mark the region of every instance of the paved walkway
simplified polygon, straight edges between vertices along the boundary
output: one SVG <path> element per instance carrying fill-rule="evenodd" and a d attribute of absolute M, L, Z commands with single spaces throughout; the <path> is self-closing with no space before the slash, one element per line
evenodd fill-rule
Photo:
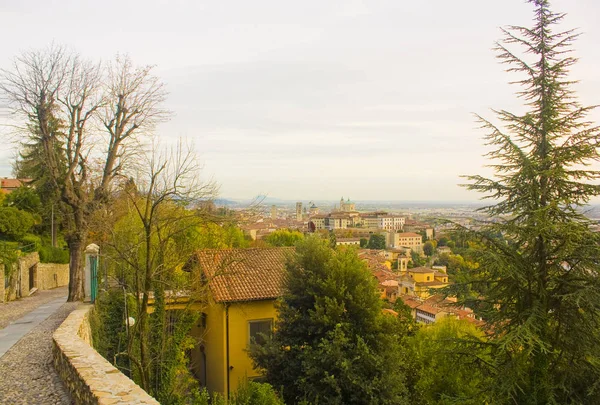
<path fill-rule="evenodd" d="M 36 300 L 37 308 L 11 323 L 5 328 L 0 330 L 0 404 L 72 404 L 71 399 L 55 370 L 52 361 L 52 334 L 68 315 L 73 310 L 77 307 L 78 303 L 66 303 L 66 289 L 60 299 L 52 295 L 51 300 L 47 301 L 48 295 L 44 298 Z M 0 305 L 0 312 L 5 311 L 6 306 Z M 14 304 L 11 312 L 14 319 Z M 29 301 L 28 308 L 33 305 Z"/>
<path fill-rule="evenodd" d="M 12 322 L 3 329 L 0 329 L 0 358 L 14 345 L 23 337 L 33 329 L 45 320 L 63 305 L 66 301 L 66 297 L 62 297 L 54 300 L 44 305 L 41 305 L 21 318 Z"/>
<path fill-rule="evenodd" d="M 51 290 L 39 291 L 32 296 L 23 298 L 15 301 L 11 301 L 7 303 L 0 303 L 0 329 L 4 328 L 12 322 L 24 316 L 38 307 L 49 302 L 60 298 L 67 297 L 68 293 L 68 287 L 61 287 Z"/>

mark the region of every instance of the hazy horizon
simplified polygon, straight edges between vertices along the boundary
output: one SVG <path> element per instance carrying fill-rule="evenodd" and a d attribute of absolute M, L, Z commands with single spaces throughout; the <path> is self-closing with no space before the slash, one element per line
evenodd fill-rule
<path fill-rule="evenodd" d="M 11 59 L 23 50 L 48 47 L 52 42 L 68 46 L 89 58 L 109 60 L 117 53 L 128 53 L 136 64 L 156 64 L 155 73 L 164 80 L 170 93 L 166 106 L 176 115 L 156 131 L 167 143 L 183 135 L 194 142 L 204 167 L 204 176 L 219 183 L 221 197 L 247 199 L 262 194 L 283 199 L 338 200 L 342 196 L 365 201 L 454 201 L 478 203 L 479 195 L 458 187 L 463 174 L 486 173 L 483 140 L 472 113 L 492 118 L 490 108 L 522 111 L 521 103 L 514 95 L 518 88 L 507 83 L 519 77 L 505 73 L 491 48 L 500 37 L 499 26 L 530 25 L 532 6 L 521 0 L 494 2 L 468 0 L 458 3 L 439 0 L 416 2 L 307 1 L 294 3 L 272 1 L 180 2 L 107 1 L 103 2 L 65 1 L 60 8 L 51 2 L 0 0 L 1 34 L 8 39 L 0 59 L 0 68 L 10 68 Z M 575 88 L 583 105 L 598 104 L 600 50 L 595 42 L 600 36 L 596 16 L 600 14 L 600 3 L 590 0 L 577 1 L 553 1 L 554 10 L 568 13 L 561 29 L 579 27 L 582 35 L 574 47 L 580 62 L 573 68 L 571 78 L 581 81 Z M 0 177 L 10 176 L 11 149 L 0 150 Z M 6 135 L 8 118 L 0 116 L 0 130 Z M 600 122 L 598 110 L 587 118 Z"/>

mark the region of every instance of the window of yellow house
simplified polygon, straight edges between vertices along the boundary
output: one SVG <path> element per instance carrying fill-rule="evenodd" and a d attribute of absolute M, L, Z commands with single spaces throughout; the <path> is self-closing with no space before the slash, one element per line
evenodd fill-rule
<path fill-rule="evenodd" d="M 427 276 L 427 281 L 430 281 L 430 276 Z"/>
<path fill-rule="evenodd" d="M 248 321 L 249 340 L 249 344 L 255 343 L 261 345 L 265 343 L 265 336 L 271 335 L 272 329 L 273 319 L 269 318 L 271 319 L 255 320 Z"/>

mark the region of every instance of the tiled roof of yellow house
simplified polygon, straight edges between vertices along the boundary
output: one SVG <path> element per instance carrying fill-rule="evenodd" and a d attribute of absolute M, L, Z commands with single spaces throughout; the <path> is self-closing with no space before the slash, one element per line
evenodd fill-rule
<path fill-rule="evenodd" d="M 200 250 L 195 253 L 195 263 L 202 271 L 205 278 L 208 282 L 213 298 L 216 302 L 229 302 L 252 301 L 279 298 L 283 293 L 286 261 L 294 253 L 294 248 L 251 248 L 249 249 L 210 249 Z"/>
<path fill-rule="evenodd" d="M 428 268 L 424 267 L 417 267 L 408 269 L 407 268 L 407 272 L 412 273 L 435 273 L 435 270 L 433 269 Z"/>

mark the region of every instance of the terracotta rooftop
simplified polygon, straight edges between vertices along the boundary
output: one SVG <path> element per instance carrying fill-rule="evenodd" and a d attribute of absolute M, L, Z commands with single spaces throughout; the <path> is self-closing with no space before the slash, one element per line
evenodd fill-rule
<path fill-rule="evenodd" d="M 417 267 L 408 269 L 407 268 L 407 272 L 411 273 L 435 273 L 435 270 L 431 269 L 432 268 L 420 267 Z"/>
<path fill-rule="evenodd" d="M 14 190 L 20 187 L 24 184 L 33 181 L 30 179 L 19 179 L 5 178 L 1 178 L 0 181 L 0 189 Z"/>
<path fill-rule="evenodd" d="M 397 235 L 400 237 L 421 237 L 422 235 L 416 233 L 410 232 L 406 232 L 402 233 L 398 233 Z"/>
<path fill-rule="evenodd" d="M 417 309 L 428 313 L 433 315 L 437 314 L 441 312 L 447 312 L 446 310 L 436 307 L 434 307 L 425 303 L 424 303 L 417 307 Z"/>
<path fill-rule="evenodd" d="M 194 256 L 196 266 L 200 268 L 208 282 L 213 298 L 217 302 L 236 302 L 272 299 L 280 297 L 283 293 L 283 285 L 285 274 L 285 266 L 287 259 L 294 253 L 294 248 L 252 248 L 250 249 L 207 249 L 197 251 Z"/>

